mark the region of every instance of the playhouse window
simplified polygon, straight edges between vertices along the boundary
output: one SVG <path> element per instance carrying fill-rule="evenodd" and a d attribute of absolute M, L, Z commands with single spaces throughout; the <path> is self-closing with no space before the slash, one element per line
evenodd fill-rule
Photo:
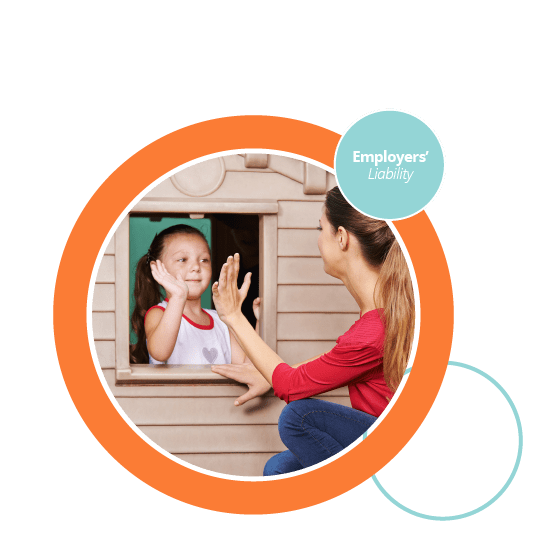
<path fill-rule="evenodd" d="M 241 257 L 240 280 L 249 270 L 252 274 L 251 288 L 244 305 L 244 314 L 254 326 L 256 321 L 252 312 L 252 302 L 258 295 L 264 298 L 276 286 L 277 202 L 253 204 L 233 203 L 233 212 L 224 212 L 224 205 L 219 205 L 222 212 L 200 213 L 201 205 L 195 213 L 163 211 L 165 205 L 157 204 L 157 211 L 142 212 L 142 203 L 123 221 L 115 236 L 116 258 L 116 309 L 115 313 L 116 331 L 116 379 L 118 384 L 131 384 L 135 383 L 154 384 L 176 383 L 195 384 L 206 383 L 215 384 L 232 382 L 211 372 L 209 366 L 192 365 L 155 366 L 147 364 L 133 364 L 130 357 L 130 346 L 136 342 L 136 336 L 130 326 L 130 316 L 135 305 L 134 300 L 135 271 L 139 260 L 147 251 L 155 234 L 170 226 L 184 223 L 198 228 L 205 236 L 210 246 L 212 259 L 212 281 L 217 280 L 221 267 L 229 255 L 239 252 Z M 276 321 L 275 300 L 271 297 L 269 309 L 261 308 L 260 334 L 268 345 L 276 349 L 275 327 Z M 203 308 L 213 308 L 210 286 L 203 295 L 201 302 Z M 237 213 L 234 209 L 247 211 Z M 271 265 L 266 270 L 264 263 Z"/>
<path fill-rule="evenodd" d="M 169 227 L 179 224 L 189 225 L 201 231 L 210 247 L 212 262 L 212 282 L 217 280 L 222 266 L 229 256 L 237 252 L 240 254 L 241 262 L 239 281 L 240 286 L 247 271 L 252 273 L 251 284 L 248 295 L 241 310 L 254 327 L 256 323 L 252 308 L 253 300 L 259 296 L 259 224 L 258 215 L 226 214 L 207 215 L 203 218 L 192 218 L 188 215 L 182 214 L 158 215 L 132 214 L 129 219 L 129 318 L 135 307 L 134 289 L 137 265 L 139 261 L 146 253 L 155 235 Z M 214 309 L 210 285 L 201 296 L 201 307 L 207 309 Z M 130 326 L 130 344 L 136 344 L 137 336 Z M 161 288 L 162 299 L 166 292 Z"/>

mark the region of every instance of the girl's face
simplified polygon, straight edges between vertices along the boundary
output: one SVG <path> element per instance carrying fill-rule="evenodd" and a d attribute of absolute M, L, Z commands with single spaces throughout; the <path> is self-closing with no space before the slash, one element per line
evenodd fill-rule
<path fill-rule="evenodd" d="M 193 235 L 178 234 L 166 238 L 163 254 L 160 259 L 163 263 L 170 274 L 175 277 L 179 277 L 187 283 L 189 291 L 188 298 L 191 299 L 200 297 L 210 283 L 212 275 L 210 251 L 205 240 L 199 236 Z"/>
<path fill-rule="evenodd" d="M 340 278 L 340 270 L 341 250 L 339 242 L 332 226 L 323 211 L 323 213 L 320 219 L 320 234 L 318 240 L 318 247 L 324 263 L 324 271 L 328 274 L 334 277 Z"/>

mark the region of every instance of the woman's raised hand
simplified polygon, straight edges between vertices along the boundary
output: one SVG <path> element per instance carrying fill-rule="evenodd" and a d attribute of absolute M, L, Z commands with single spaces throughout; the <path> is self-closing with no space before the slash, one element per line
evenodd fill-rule
<path fill-rule="evenodd" d="M 220 274 L 219 280 L 213 284 L 212 289 L 213 298 L 216 309 L 221 320 L 227 324 L 229 319 L 233 316 L 241 314 L 241 306 L 247 294 L 250 285 L 251 275 L 250 271 L 246 274 L 241 288 L 237 289 L 237 281 L 239 270 L 239 254 L 235 253 L 233 257 L 228 257 L 227 261 L 222 267 Z"/>
<path fill-rule="evenodd" d="M 150 264 L 152 275 L 157 283 L 163 286 L 169 299 L 174 298 L 178 298 L 186 301 L 188 297 L 188 287 L 185 281 L 178 276 L 174 277 L 167 270 L 164 265 L 160 260 L 150 262 Z"/>

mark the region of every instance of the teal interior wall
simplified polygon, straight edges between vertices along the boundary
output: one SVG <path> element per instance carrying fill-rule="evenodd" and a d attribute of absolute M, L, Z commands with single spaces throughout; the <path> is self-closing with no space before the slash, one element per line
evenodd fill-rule
<path fill-rule="evenodd" d="M 187 217 L 167 216 L 130 216 L 129 221 L 129 234 L 130 238 L 129 249 L 129 287 L 130 291 L 129 302 L 129 319 L 135 306 L 134 296 L 134 288 L 137 264 L 141 257 L 146 254 L 155 234 L 171 226 L 178 224 L 184 224 L 192 226 L 196 228 L 202 232 L 211 247 L 211 234 L 212 228 L 210 219 L 191 219 Z M 202 295 L 201 300 L 201 307 L 211 309 L 211 286 L 209 286 Z M 130 327 L 131 343 L 136 343 L 136 336 Z"/>

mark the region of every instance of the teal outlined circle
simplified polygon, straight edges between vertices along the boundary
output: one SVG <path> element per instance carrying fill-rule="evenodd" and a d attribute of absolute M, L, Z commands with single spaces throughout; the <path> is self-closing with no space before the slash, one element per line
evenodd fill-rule
<path fill-rule="evenodd" d="M 494 379 L 484 372 L 470 365 L 458 362 L 449 361 L 448 365 L 458 366 L 474 372 L 482 376 L 492 383 L 501 393 L 507 401 L 514 415 L 516 421 L 518 432 L 518 449 L 516 461 L 512 471 L 507 481 L 497 494 L 488 501 L 479 507 L 468 512 L 462 514 L 447 516 L 437 516 L 424 514 L 413 510 L 400 503 L 391 496 L 383 487 L 375 475 L 371 477 L 378 488 L 387 499 L 402 510 L 410 514 L 423 519 L 439 521 L 445 521 L 456 520 L 468 517 L 478 513 L 482 511 L 491 505 L 502 496 L 511 483 L 517 472 L 521 459 L 523 443 L 523 436 L 520 418 L 516 408 L 510 397 L 502 386 Z M 410 368 L 405 371 L 405 375 L 410 372 Z"/>

